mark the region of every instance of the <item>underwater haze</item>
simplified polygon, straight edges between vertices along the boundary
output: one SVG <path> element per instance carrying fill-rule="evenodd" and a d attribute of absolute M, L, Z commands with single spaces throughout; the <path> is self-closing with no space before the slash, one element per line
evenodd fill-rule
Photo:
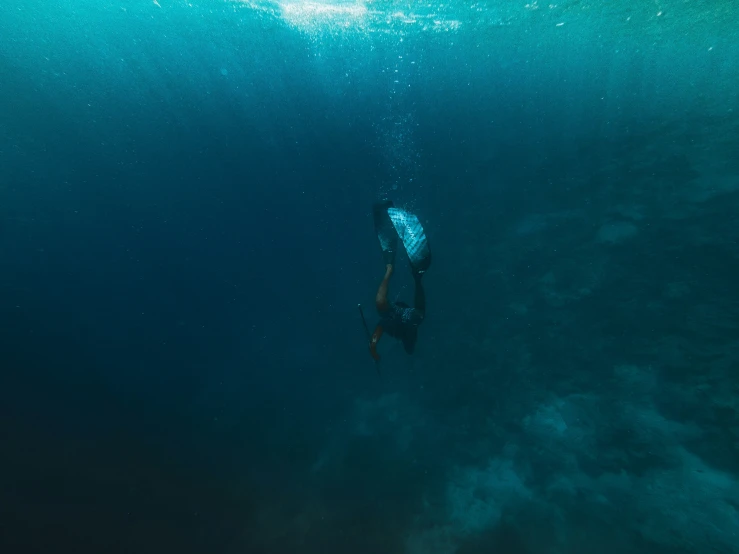
<path fill-rule="evenodd" d="M 367 0 L 6 0 L 0 4 L 0 547 L 1 553 L 502 554 L 739 553 L 739 6 L 732 0 L 375 1 Z M 424 277 L 427 307 L 413 356 L 391 337 L 381 339 L 376 369 L 357 307 L 361 303 L 370 329 L 376 324 L 375 295 L 385 269 L 372 218 L 372 203 L 384 198 L 417 215 L 429 239 L 434 261 Z M 390 288 L 391 300 L 413 301 L 413 282 L 402 252 Z"/>

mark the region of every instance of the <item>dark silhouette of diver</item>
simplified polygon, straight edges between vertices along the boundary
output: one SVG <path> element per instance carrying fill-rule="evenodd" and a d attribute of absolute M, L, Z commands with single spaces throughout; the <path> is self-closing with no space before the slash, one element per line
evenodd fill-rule
<path fill-rule="evenodd" d="M 369 347 L 370 353 L 375 361 L 379 361 L 380 357 L 376 350 L 378 342 L 383 334 L 386 333 L 402 341 L 405 351 L 409 354 L 413 353 L 417 338 L 418 327 L 424 320 L 426 307 L 425 294 L 421 281 L 423 272 L 413 271 L 415 285 L 414 304 L 412 308 L 403 302 L 388 302 L 389 281 L 393 273 L 393 264 L 389 262 L 386 266 L 386 272 L 377 292 L 375 301 L 377 310 L 381 319 L 370 338 Z"/>

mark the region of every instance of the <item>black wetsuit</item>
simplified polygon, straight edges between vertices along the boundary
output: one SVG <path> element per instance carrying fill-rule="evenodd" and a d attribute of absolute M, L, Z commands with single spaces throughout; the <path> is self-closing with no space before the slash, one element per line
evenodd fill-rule
<path fill-rule="evenodd" d="M 379 323 L 384 332 L 402 341 L 405 349 L 408 354 L 412 354 L 414 350 L 417 338 L 418 327 L 422 322 L 425 316 L 425 309 L 426 307 L 424 290 L 421 283 L 420 274 L 415 281 L 415 296 L 414 301 L 415 307 L 412 308 L 403 302 L 398 302 L 390 303 L 387 311 L 381 314 L 381 319 Z"/>

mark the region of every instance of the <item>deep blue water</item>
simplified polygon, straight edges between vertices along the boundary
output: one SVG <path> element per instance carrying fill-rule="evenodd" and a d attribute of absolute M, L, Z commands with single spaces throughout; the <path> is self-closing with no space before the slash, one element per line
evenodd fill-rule
<path fill-rule="evenodd" d="M 739 552 L 739 155 L 739 8 L 730 2 L 660 0 L 655 2 L 465 3 L 83 0 L 0 3 L 0 548 L 2 552 L 474 554 Z M 372 203 L 386 196 L 420 217 L 435 257 L 424 279 L 428 308 L 413 357 L 389 336 L 381 340 L 381 377 L 369 355 L 357 303 L 375 325 L 374 296 L 385 269 L 372 222 Z M 411 302 L 414 286 L 401 255 L 391 286 L 391 298 Z"/>

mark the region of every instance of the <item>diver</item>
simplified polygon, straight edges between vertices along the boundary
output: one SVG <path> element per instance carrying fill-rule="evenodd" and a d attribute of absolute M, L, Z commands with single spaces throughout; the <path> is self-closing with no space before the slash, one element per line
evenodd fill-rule
<path fill-rule="evenodd" d="M 375 297 L 376 307 L 381 319 L 371 335 L 360 304 L 359 311 L 369 345 L 369 351 L 375 361 L 379 375 L 379 363 L 380 357 L 377 351 L 377 345 L 384 332 L 400 340 L 408 354 L 414 353 L 417 338 L 418 328 L 425 318 L 426 312 L 426 300 L 421 278 L 431 264 L 431 252 L 425 232 L 417 216 L 403 209 L 394 206 L 393 201 L 385 199 L 375 203 L 373 207 L 373 216 L 375 229 L 381 248 L 386 271 Z M 388 300 L 389 283 L 394 271 L 398 242 L 401 243 L 408 257 L 415 285 L 414 306 L 410 307 L 403 302 L 392 302 Z"/>
<path fill-rule="evenodd" d="M 381 358 L 377 352 L 377 344 L 384 333 L 402 341 L 405 351 L 409 354 L 413 354 L 416 344 L 418 328 L 424 319 L 426 307 L 425 293 L 421 281 L 423 271 L 413 271 L 413 275 L 415 284 L 414 307 L 409 306 L 403 302 L 392 302 L 388 301 L 389 282 L 394 270 L 392 263 L 387 263 L 384 277 L 377 292 L 375 301 L 376 307 L 381 319 L 370 338 L 369 345 L 370 354 L 376 362 Z"/>

